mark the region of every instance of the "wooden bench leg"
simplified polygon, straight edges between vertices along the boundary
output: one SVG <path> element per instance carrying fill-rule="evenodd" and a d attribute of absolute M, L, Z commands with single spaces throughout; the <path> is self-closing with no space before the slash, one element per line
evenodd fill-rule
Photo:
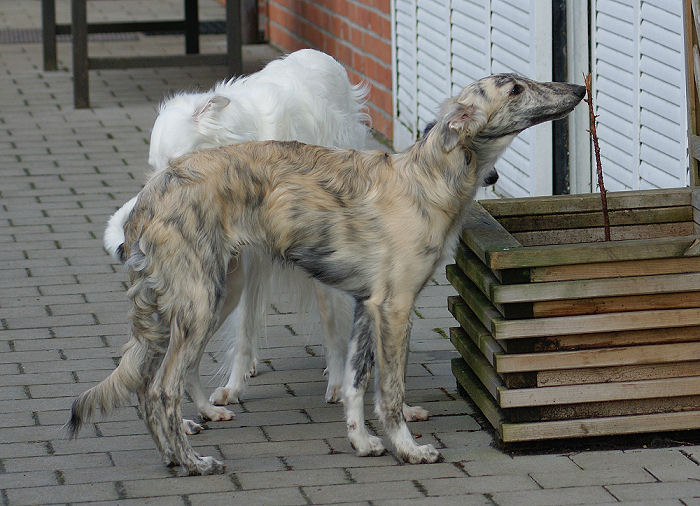
<path fill-rule="evenodd" d="M 41 6 L 42 14 L 42 32 L 43 54 L 44 71 L 53 71 L 57 70 L 57 57 L 56 34 L 55 0 L 42 0 Z"/>
<path fill-rule="evenodd" d="M 227 44 L 227 65 L 230 76 L 237 76 L 242 74 L 242 55 L 241 18 L 241 5 L 240 0 L 227 0 L 226 5 L 226 22 Z"/>
<path fill-rule="evenodd" d="M 88 46 L 87 36 L 88 32 L 87 25 L 87 0 L 71 0 L 72 29 L 73 68 L 74 88 L 74 106 L 76 109 L 85 108 L 89 108 L 90 104 L 89 99 Z"/>
<path fill-rule="evenodd" d="M 186 54 L 199 54 L 199 28 L 198 5 L 198 0 L 185 0 L 185 50 Z"/>

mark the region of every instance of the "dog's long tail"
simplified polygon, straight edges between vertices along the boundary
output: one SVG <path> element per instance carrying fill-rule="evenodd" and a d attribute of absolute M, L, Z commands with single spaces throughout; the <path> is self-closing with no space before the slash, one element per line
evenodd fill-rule
<path fill-rule="evenodd" d="M 124 225 L 136 203 L 138 197 L 133 197 L 111 216 L 106 227 L 104 234 L 103 242 L 105 250 L 117 260 L 123 263 L 126 259 L 123 244 L 125 239 L 124 232 Z"/>
<path fill-rule="evenodd" d="M 76 438 L 84 422 L 89 421 L 94 415 L 97 408 L 104 414 L 128 401 L 131 393 L 137 390 L 144 380 L 142 370 L 146 355 L 149 351 L 147 347 L 138 341 L 132 338 L 126 345 L 119 365 L 107 378 L 95 386 L 82 393 L 72 404 L 70 420 L 64 425 L 70 438 Z"/>

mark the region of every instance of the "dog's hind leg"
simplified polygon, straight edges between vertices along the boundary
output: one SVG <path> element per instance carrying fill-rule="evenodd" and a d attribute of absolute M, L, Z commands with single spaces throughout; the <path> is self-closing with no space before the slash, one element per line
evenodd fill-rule
<path fill-rule="evenodd" d="M 402 412 L 405 390 L 405 374 L 410 333 L 410 313 L 413 301 L 412 297 L 405 297 L 405 301 L 396 298 L 383 302 L 378 308 L 380 320 L 378 337 L 376 345 L 377 383 L 375 410 L 392 442 L 398 457 L 410 463 L 432 463 L 441 459 L 440 453 L 431 445 L 417 445 L 407 425 Z"/>
<path fill-rule="evenodd" d="M 188 370 L 196 361 L 201 349 L 204 348 L 213 330 L 212 320 L 214 316 L 208 313 L 207 307 L 200 311 L 190 305 L 186 310 L 193 314 L 183 315 L 184 311 L 180 311 L 180 315 L 173 324 L 173 334 L 180 333 L 172 336 L 168 348 L 158 370 L 146 389 L 142 403 L 146 412 L 146 423 L 158 446 L 160 446 L 165 460 L 170 459 L 179 464 L 191 475 L 219 474 L 224 472 L 224 465 L 211 457 L 201 457 L 192 448 L 184 432 L 181 415 L 181 404 L 184 391 L 184 381 Z"/>
<path fill-rule="evenodd" d="M 241 252 L 239 259 L 240 263 L 235 273 L 230 272 L 227 278 L 228 292 L 237 294 L 234 337 L 235 343 L 227 353 L 227 358 L 231 363 L 229 378 L 225 386 L 216 388 L 210 396 L 210 400 L 213 404 L 221 406 L 231 403 L 238 403 L 247 381 L 252 376 L 257 375 L 257 338 L 262 335 L 264 330 L 263 313 L 265 308 L 264 293 L 269 287 L 269 275 L 263 265 L 259 253 L 252 251 Z M 228 307 L 230 295 L 225 302 Z M 228 286 L 235 282 L 235 286 Z M 235 274 L 235 279 L 231 279 Z"/>
<path fill-rule="evenodd" d="M 348 438 L 358 456 L 375 456 L 383 454 L 385 449 L 380 438 L 369 433 L 365 425 L 364 406 L 364 396 L 374 363 L 374 352 L 377 324 L 376 309 L 366 301 L 356 301 L 354 324 L 347 357 L 343 387 L 343 400 L 345 411 Z"/>
<path fill-rule="evenodd" d="M 198 411 L 205 419 L 213 421 L 223 421 L 230 420 L 235 417 L 234 413 L 226 408 L 214 406 L 203 392 L 200 379 L 199 367 L 204 349 L 203 346 L 195 364 L 187 371 L 186 389 Z M 243 282 L 237 258 L 233 258 L 229 263 L 226 279 L 226 297 L 222 305 L 219 315 L 217 331 L 236 308 L 240 301 L 243 288 Z M 204 427 L 189 419 L 183 419 L 185 433 L 189 435 L 199 433 Z"/>
<path fill-rule="evenodd" d="M 324 344 L 326 355 L 326 368 L 323 373 L 328 375 L 328 383 L 325 398 L 326 402 L 332 403 L 340 401 L 344 373 L 345 361 L 350 333 L 350 315 L 346 310 L 340 293 L 315 280 L 315 288 L 319 311 L 324 333 Z"/>

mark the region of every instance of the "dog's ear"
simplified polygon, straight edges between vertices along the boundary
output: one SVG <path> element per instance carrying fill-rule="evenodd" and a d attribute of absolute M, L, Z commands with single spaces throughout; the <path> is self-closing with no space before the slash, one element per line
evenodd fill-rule
<path fill-rule="evenodd" d="M 209 118 L 223 110 L 230 103 L 230 99 L 220 95 L 215 95 L 209 98 L 204 102 L 194 109 L 193 116 L 194 120 L 198 122 L 205 118 Z"/>
<path fill-rule="evenodd" d="M 466 139 L 474 136 L 487 122 L 487 117 L 484 111 L 475 104 L 464 104 L 455 101 L 447 106 L 447 110 L 443 117 L 442 140 L 443 149 L 448 152 L 455 148 L 458 144 Z"/>

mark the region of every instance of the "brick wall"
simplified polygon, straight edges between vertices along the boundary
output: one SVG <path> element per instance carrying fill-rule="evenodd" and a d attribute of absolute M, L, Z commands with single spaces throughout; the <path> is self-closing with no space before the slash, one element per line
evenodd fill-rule
<path fill-rule="evenodd" d="M 392 122 L 390 0 L 267 0 L 260 8 L 269 42 L 289 51 L 310 47 L 321 50 L 331 55 L 345 65 L 352 83 L 364 80 L 371 85 L 369 109 L 372 119 L 372 126 L 389 140 L 392 136 Z"/>

